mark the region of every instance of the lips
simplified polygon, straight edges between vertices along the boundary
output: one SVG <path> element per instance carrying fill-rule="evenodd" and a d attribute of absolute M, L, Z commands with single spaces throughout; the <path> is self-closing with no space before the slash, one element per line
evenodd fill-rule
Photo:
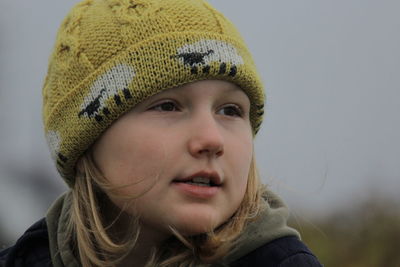
<path fill-rule="evenodd" d="M 222 188 L 222 181 L 218 173 L 213 171 L 201 171 L 189 176 L 182 178 L 175 179 L 172 184 L 177 190 L 185 195 L 191 199 L 199 200 L 204 201 L 212 199 L 218 194 Z"/>
<path fill-rule="evenodd" d="M 193 174 L 189 176 L 182 178 L 175 179 L 173 182 L 180 183 L 185 183 L 193 185 L 202 186 L 220 186 L 222 185 L 222 181 L 218 173 L 214 171 L 201 171 Z"/>

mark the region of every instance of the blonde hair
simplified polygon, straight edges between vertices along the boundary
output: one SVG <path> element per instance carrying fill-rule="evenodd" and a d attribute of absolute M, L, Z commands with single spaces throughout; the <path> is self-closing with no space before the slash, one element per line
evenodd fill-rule
<path fill-rule="evenodd" d="M 74 185 L 72 189 L 72 202 L 70 222 L 68 229 L 70 239 L 66 242 L 72 242 L 73 246 L 82 266 L 86 267 L 99 266 L 109 267 L 117 265 L 119 261 L 123 259 L 135 245 L 140 231 L 140 224 L 138 219 L 133 220 L 125 238 L 120 240 L 111 234 L 109 230 L 122 211 L 109 224 L 101 214 L 103 202 L 107 197 L 105 193 L 110 186 L 95 164 L 90 152 L 86 152 L 77 163 L 77 173 Z M 191 266 L 208 265 L 222 259 L 234 246 L 237 239 L 247 223 L 257 217 L 262 207 L 262 195 L 265 189 L 260 180 L 257 170 L 255 160 L 253 155 L 249 172 L 246 192 L 239 208 L 229 220 L 210 233 L 206 233 L 191 237 L 182 236 L 176 229 L 171 229 L 173 237 L 166 241 L 164 245 L 154 250 L 146 266 Z"/>

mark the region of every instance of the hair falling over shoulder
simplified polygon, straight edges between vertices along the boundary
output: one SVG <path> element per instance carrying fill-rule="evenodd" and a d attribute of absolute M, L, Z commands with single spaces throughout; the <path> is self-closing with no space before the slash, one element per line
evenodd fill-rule
<path fill-rule="evenodd" d="M 114 219 L 106 219 L 101 211 L 108 198 L 104 192 L 111 189 L 105 178 L 100 172 L 89 153 L 85 153 L 77 163 L 75 184 L 72 188 L 72 201 L 70 221 L 68 229 L 69 240 L 82 266 L 87 267 L 101 266 L 106 267 L 118 266 L 119 262 L 134 248 L 140 232 L 140 224 L 138 219 L 133 219 L 124 235 L 116 237 L 110 229 L 112 225 L 116 222 L 123 211 L 117 212 Z M 253 156 L 248 177 L 247 189 L 241 204 L 235 214 L 226 222 L 212 232 L 190 237 L 183 236 L 176 230 L 171 228 L 172 237 L 161 246 L 155 249 L 145 266 L 205 266 L 218 262 L 223 259 L 234 246 L 235 242 L 242 232 L 248 222 L 257 217 L 262 207 L 262 195 L 266 188 L 261 183 L 257 170 L 255 160 Z"/>

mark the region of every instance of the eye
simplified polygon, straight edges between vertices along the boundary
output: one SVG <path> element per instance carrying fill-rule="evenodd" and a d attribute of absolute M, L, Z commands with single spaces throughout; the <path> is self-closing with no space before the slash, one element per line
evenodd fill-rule
<path fill-rule="evenodd" d="M 223 106 L 221 109 L 219 109 L 217 113 L 222 115 L 234 117 L 243 117 L 243 112 L 241 108 L 237 105 L 233 104 Z"/>
<path fill-rule="evenodd" d="M 154 110 L 162 112 L 170 112 L 177 111 L 179 110 L 177 106 L 174 102 L 170 101 L 167 101 L 160 103 L 156 105 L 151 108 L 150 109 L 150 110 Z"/>

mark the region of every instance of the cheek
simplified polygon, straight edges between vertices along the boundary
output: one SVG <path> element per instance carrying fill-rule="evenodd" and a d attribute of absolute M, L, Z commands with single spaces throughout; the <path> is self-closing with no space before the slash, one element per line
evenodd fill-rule
<path fill-rule="evenodd" d="M 102 139 L 94 146 L 94 154 L 95 160 L 106 179 L 110 182 L 111 188 L 115 188 L 114 192 L 118 195 L 133 197 L 141 195 L 149 189 L 156 181 L 167 165 L 165 162 L 166 154 L 164 140 L 151 133 L 154 131 L 146 131 L 146 129 L 129 129 L 129 127 L 125 127 L 124 132 L 119 131 L 113 132 L 109 135 L 104 135 Z"/>
<path fill-rule="evenodd" d="M 246 177 L 245 179 L 247 182 L 247 178 L 252 158 L 253 152 L 253 145 L 252 136 L 250 135 L 244 135 L 240 138 L 238 138 L 232 142 L 231 149 L 230 153 L 232 158 L 233 164 L 233 168 L 236 169 L 237 173 L 241 173 L 240 177 Z"/>
<path fill-rule="evenodd" d="M 247 135 L 239 139 L 241 141 L 235 140 L 235 145 L 231 146 L 231 147 L 235 148 L 229 151 L 230 155 L 230 164 L 231 174 L 234 178 L 232 182 L 234 183 L 233 185 L 235 192 L 235 199 L 239 206 L 242 200 L 247 188 L 248 177 L 253 154 L 253 147 L 252 136 Z"/>

